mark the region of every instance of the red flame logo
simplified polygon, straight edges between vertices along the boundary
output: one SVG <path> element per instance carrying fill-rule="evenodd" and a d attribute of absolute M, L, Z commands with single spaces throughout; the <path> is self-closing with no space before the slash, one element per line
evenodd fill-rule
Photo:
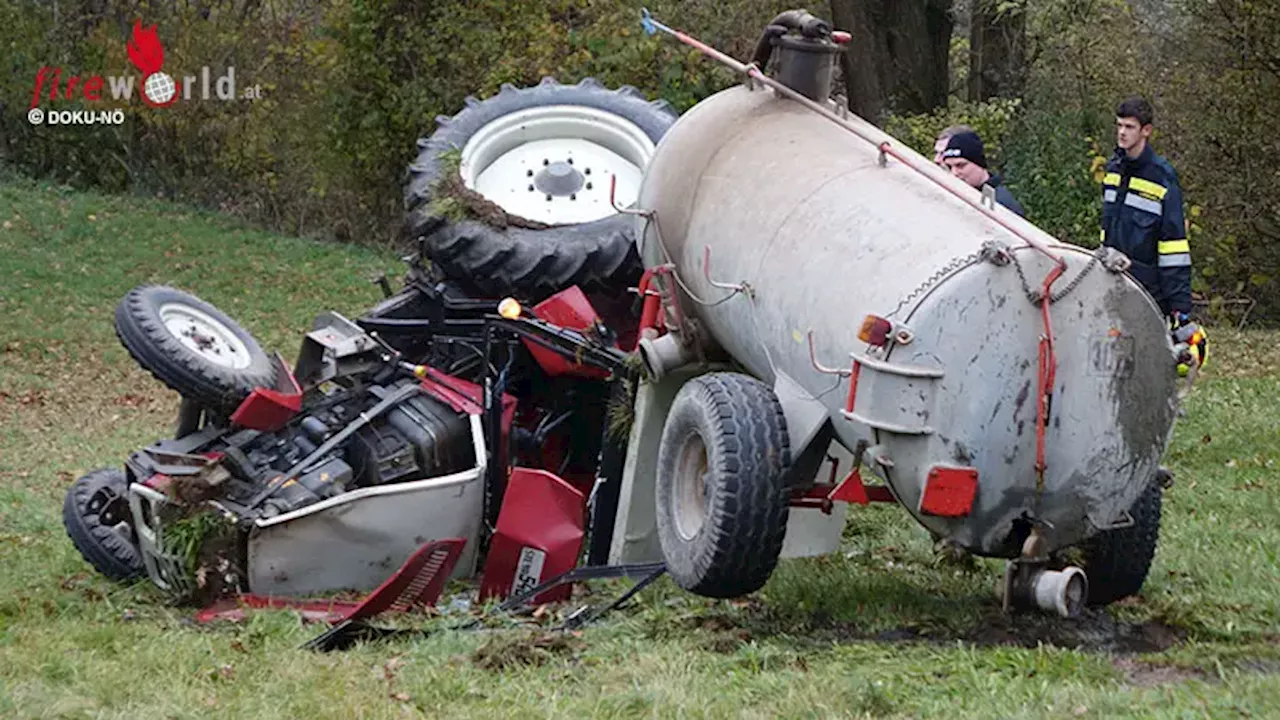
<path fill-rule="evenodd" d="M 155 24 L 146 30 L 142 28 L 140 18 L 134 24 L 132 38 L 126 47 L 129 58 L 138 69 L 146 76 L 158 71 L 162 68 L 164 61 L 164 49 L 158 38 Z"/>
<path fill-rule="evenodd" d="M 181 90 L 181 85 L 162 70 L 164 59 L 164 49 L 158 37 L 155 24 L 146 29 L 142 28 L 140 19 L 136 19 L 131 38 L 126 45 L 126 50 L 131 61 L 142 73 L 143 90 L 142 99 L 148 105 L 159 108 L 173 104 L 177 99 Z"/>

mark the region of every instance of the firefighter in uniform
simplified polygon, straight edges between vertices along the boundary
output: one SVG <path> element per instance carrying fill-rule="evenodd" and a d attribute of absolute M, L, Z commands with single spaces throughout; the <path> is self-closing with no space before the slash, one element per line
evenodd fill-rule
<path fill-rule="evenodd" d="M 1169 322 L 1176 342 L 1188 342 L 1190 361 L 1202 366 L 1207 358 L 1207 346 L 1202 329 L 1191 321 L 1191 258 L 1183 210 L 1183 199 L 1177 173 L 1167 160 L 1155 153 L 1148 142 L 1153 128 L 1154 111 L 1148 102 L 1140 98 L 1129 98 L 1117 107 L 1117 147 L 1114 156 L 1107 165 L 1103 183 L 1102 244 L 1123 252 L 1132 262 L 1130 273 L 1148 290 Z M 1189 364 L 1179 363 L 1179 374 L 1186 374 Z"/>

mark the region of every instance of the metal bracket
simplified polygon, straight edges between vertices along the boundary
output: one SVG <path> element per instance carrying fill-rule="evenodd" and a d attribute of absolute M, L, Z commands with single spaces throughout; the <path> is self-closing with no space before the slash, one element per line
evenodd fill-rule
<path fill-rule="evenodd" d="M 982 196 L 982 205 L 994 211 L 996 205 L 995 190 L 991 185 L 983 185 L 981 190 Z"/>
<path fill-rule="evenodd" d="M 1104 532 L 1122 529 L 1134 526 L 1137 522 L 1128 510 L 1123 510 L 1119 519 L 1107 527 L 1099 528 L 1099 532 Z"/>
<path fill-rule="evenodd" d="M 990 240 L 983 243 L 981 254 L 983 259 L 998 266 L 1004 266 L 1010 264 L 1013 260 L 1010 250 L 1005 244 Z"/>
<path fill-rule="evenodd" d="M 849 377 L 852 373 L 852 369 L 844 369 L 827 367 L 819 363 L 816 358 L 816 353 L 814 343 L 814 333 L 811 329 L 807 334 L 809 355 L 812 366 L 821 373 L 835 375 L 842 377 Z"/>
<path fill-rule="evenodd" d="M 754 299 L 754 295 L 753 290 L 748 283 L 728 283 L 718 282 L 712 279 L 710 273 L 710 245 L 704 246 L 704 261 L 703 263 L 704 277 L 708 283 L 717 288 L 745 293 L 749 298 Z"/>
<path fill-rule="evenodd" d="M 1132 266 L 1132 260 L 1122 252 L 1112 247 L 1104 246 L 1096 250 L 1096 254 L 1106 269 L 1114 273 L 1119 273 L 1127 271 Z"/>

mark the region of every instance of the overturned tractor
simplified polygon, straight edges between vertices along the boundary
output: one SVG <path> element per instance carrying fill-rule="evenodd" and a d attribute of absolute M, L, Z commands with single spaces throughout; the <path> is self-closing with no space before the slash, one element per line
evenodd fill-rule
<path fill-rule="evenodd" d="M 483 576 L 482 593 L 506 595 L 578 566 L 661 561 L 680 587 L 710 597 L 737 597 L 762 587 L 782 557 L 828 552 L 838 545 L 842 523 L 835 506 L 896 501 L 933 536 L 977 555 L 1010 559 L 1001 587 L 1005 604 L 1075 614 L 1086 601 L 1106 603 L 1139 591 L 1155 551 L 1162 491 L 1159 468 L 1177 414 L 1179 346 L 1121 255 L 1062 244 L 828 99 L 833 62 L 847 36 L 798 10 L 772 21 L 750 65 L 738 63 L 646 16 L 647 30 L 666 32 L 742 72 L 746 82 L 708 98 L 677 118 L 667 106 L 595 83 L 509 88 L 442 121 L 410 171 L 407 227 L 420 248 L 402 289 L 353 322 L 331 312 L 319 318 L 293 368 L 268 356 L 232 320 L 194 297 L 159 288 L 138 289 L 122 303 L 116 327 L 137 360 L 185 397 L 176 436 L 133 454 L 122 470 L 100 471 L 78 481 L 67 497 L 67 528 L 86 559 L 113 578 L 147 574 L 162 588 L 295 595 L 375 587 L 426 541 L 457 540 L 451 573 Z M 217 537 L 202 566 L 189 533 L 194 507 L 214 510 L 197 540 Z M 1059 558 L 1073 546 L 1081 559 L 1067 567 Z"/>

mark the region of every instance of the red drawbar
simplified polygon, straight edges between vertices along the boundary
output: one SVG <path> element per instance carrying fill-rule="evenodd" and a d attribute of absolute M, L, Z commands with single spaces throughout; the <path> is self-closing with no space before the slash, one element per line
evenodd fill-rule
<path fill-rule="evenodd" d="M 575 285 L 553 295 L 534 307 L 537 317 L 559 327 L 584 333 L 600 321 L 599 315 L 580 288 Z M 539 365 L 550 376 L 572 376 L 596 379 L 606 379 L 609 373 L 603 369 L 584 365 L 525 338 L 523 342 Z"/>
<path fill-rule="evenodd" d="M 979 474 L 975 468 L 966 467 L 962 468 L 937 466 L 930 470 L 921 500 L 920 511 L 926 514 L 944 517 L 963 517 L 969 514 L 976 496 Z"/>
<path fill-rule="evenodd" d="M 230 419 L 233 424 L 264 432 L 272 432 L 280 429 L 301 410 L 302 391 L 289 367 L 277 353 L 275 359 L 278 380 L 275 389 L 258 387 L 240 404 Z"/>
<path fill-rule="evenodd" d="M 366 619 L 387 611 L 406 612 L 416 607 L 430 607 L 435 605 L 461 554 L 466 541 L 460 537 L 429 541 L 416 550 L 394 574 L 358 603 L 338 600 L 311 600 L 262 596 L 247 594 L 221 600 L 200 611 L 196 617 L 197 622 L 204 623 L 219 619 L 237 621 L 244 619 L 247 609 L 293 609 L 299 611 L 305 620 L 337 623 L 346 620 Z"/>
<path fill-rule="evenodd" d="M 584 535 L 584 497 L 581 492 L 552 473 L 543 470 L 515 467 L 511 473 L 484 569 L 479 600 L 495 597 L 503 598 L 530 589 L 575 567 Z M 572 588 L 570 584 L 546 591 L 533 600 L 539 603 L 561 601 L 569 598 Z"/>

